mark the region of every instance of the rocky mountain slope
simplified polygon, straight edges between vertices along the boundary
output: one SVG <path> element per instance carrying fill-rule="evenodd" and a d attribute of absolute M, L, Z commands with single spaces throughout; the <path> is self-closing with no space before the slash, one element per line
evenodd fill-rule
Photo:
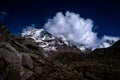
<path fill-rule="evenodd" d="M 35 39 L 28 38 L 24 38 L 20 36 L 15 36 L 9 33 L 9 32 L 6 27 L 2 24 L 0 24 L 0 80 L 120 80 L 120 41 L 118 41 L 112 46 L 108 48 L 103 48 L 94 50 L 94 51 L 89 54 L 82 54 L 82 52 L 76 48 L 72 46 L 65 46 L 67 45 L 63 42 L 62 41 L 63 45 L 61 46 L 60 46 L 58 51 L 47 51 L 42 47 L 39 45 L 43 43 L 39 43 L 34 40 Z M 45 55 L 49 53 L 51 55 Z M 56 40 L 56 42 L 60 42 L 58 41 Z"/>

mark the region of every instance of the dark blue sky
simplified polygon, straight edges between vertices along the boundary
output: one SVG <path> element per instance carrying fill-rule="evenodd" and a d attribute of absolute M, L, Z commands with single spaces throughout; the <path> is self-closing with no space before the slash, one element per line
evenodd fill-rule
<path fill-rule="evenodd" d="M 81 17 L 86 18 L 91 18 L 94 22 L 95 26 L 98 26 L 98 28 L 94 31 L 98 32 L 99 36 L 106 35 L 116 36 L 120 36 L 120 2 L 113 0 L 114 1 L 110 0 L 90 0 L 0 0 L 0 22 L 4 23 L 9 29 L 11 32 L 17 34 L 21 32 L 23 28 L 31 24 L 35 24 L 39 27 L 42 27 L 47 21 L 47 19 L 52 18 L 57 12 L 61 12 L 65 13 L 67 11 L 73 12 L 77 13 L 81 15 Z M 7 13 L 4 13 L 5 12 Z"/>

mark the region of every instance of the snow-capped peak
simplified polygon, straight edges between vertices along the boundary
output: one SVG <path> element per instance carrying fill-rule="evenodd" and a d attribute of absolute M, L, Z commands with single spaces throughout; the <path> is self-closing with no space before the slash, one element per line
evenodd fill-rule
<path fill-rule="evenodd" d="M 44 50 L 49 51 L 56 51 L 58 44 L 59 46 L 62 45 L 69 45 L 69 44 L 65 39 L 61 38 L 59 39 L 50 34 L 46 31 L 44 30 L 46 29 L 39 29 L 32 27 L 27 27 L 26 30 L 25 28 L 21 34 L 21 36 L 27 38 L 31 38 L 35 40 L 35 41 L 39 43 L 39 46 L 43 48 Z"/>
<path fill-rule="evenodd" d="M 35 39 L 37 42 L 38 38 L 42 37 L 43 33 L 44 33 L 44 29 L 37 29 L 33 27 L 27 27 L 26 30 L 25 28 L 21 34 L 23 37 L 30 38 L 28 37 Z"/>
<path fill-rule="evenodd" d="M 120 39 L 119 37 L 113 37 L 109 36 L 105 36 L 102 38 L 101 45 L 100 43 L 99 48 L 106 48 L 113 45 L 114 43 Z"/>
<path fill-rule="evenodd" d="M 32 27 L 26 27 L 28 28 L 24 29 L 22 33 L 21 32 L 22 37 L 28 38 L 32 38 L 33 39 L 37 42 L 38 42 L 40 47 L 41 47 L 46 51 L 56 51 L 59 45 L 60 46 L 66 45 L 69 46 L 75 46 L 73 45 L 66 40 L 67 39 L 62 36 L 60 37 L 56 37 L 47 32 L 45 29 L 39 29 Z M 86 49 L 90 49 L 93 50 L 97 48 L 106 48 L 112 45 L 117 41 L 120 39 L 120 38 L 116 37 L 104 36 L 100 41 L 99 39 L 97 46 L 93 48 L 90 48 L 82 44 L 81 45 L 77 45 L 76 48 L 80 49 L 82 52 L 86 52 Z"/>

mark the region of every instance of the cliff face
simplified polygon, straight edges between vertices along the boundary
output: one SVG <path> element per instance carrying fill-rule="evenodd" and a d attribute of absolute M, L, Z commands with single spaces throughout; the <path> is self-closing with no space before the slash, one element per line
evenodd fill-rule
<path fill-rule="evenodd" d="M 71 51 L 72 49 L 72 47 L 64 47 L 65 48 L 67 48 L 67 51 L 64 51 L 64 49 L 58 49 L 60 50 L 56 52 L 52 52 L 52 51 L 46 53 L 43 48 L 40 47 L 38 43 L 36 43 L 33 39 L 20 37 L 21 36 L 15 36 L 9 33 L 9 32 L 5 26 L 1 24 L 0 27 L 0 80 L 120 80 L 120 41 L 117 42 L 112 46 L 108 48 L 97 49 L 91 53 L 89 54 L 82 54 L 77 50 L 73 52 Z M 49 53 L 51 55 L 45 55 Z M 63 48 L 63 47 L 59 47 L 59 48 Z"/>

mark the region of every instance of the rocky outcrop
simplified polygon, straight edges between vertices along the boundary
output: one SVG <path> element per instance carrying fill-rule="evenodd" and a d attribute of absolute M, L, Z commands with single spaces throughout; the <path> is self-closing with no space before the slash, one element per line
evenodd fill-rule
<path fill-rule="evenodd" d="M 52 59 L 49 60 L 44 54 L 45 53 L 44 50 L 40 47 L 39 47 L 38 43 L 37 43 L 32 39 L 27 38 L 23 38 L 19 36 L 12 36 L 8 31 L 5 26 L 1 24 L 0 27 L 0 60 L 0 80 L 49 80 L 63 79 L 65 76 L 67 80 L 68 79 L 72 78 L 73 75 L 75 78 L 75 75 L 70 73 L 71 72 L 66 69 L 65 70 L 67 71 L 64 71 L 63 66 L 62 67 L 60 63 L 55 63 L 53 59 L 53 61 L 51 61 Z M 68 76 L 70 77 L 67 77 Z"/>
<path fill-rule="evenodd" d="M 22 56 L 23 66 L 25 66 L 30 69 L 34 68 L 33 67 L 33 62 L 29 54 L 25 53 L 22 53 Z"/>

